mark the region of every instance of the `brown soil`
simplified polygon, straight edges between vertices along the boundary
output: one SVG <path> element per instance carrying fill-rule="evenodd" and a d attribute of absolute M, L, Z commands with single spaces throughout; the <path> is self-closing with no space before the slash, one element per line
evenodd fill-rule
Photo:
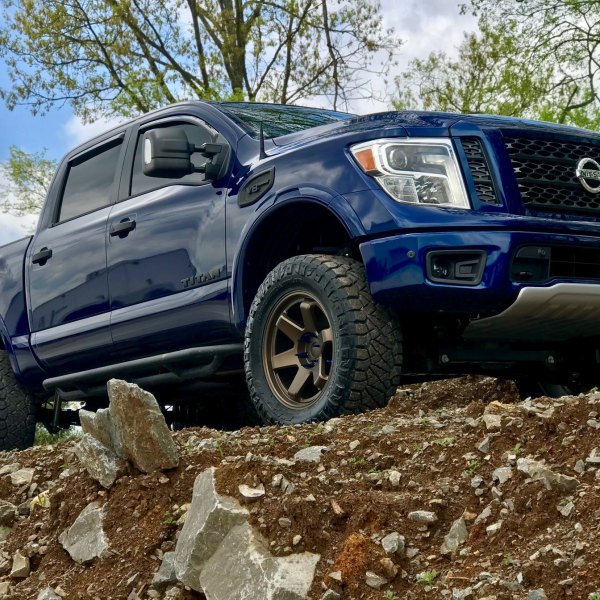
<path fill-rule="evenodd" d="M 190 502 L 194 478 L 208 466 L 216 466 L 219 491 L 236 498 L 250 509 L 251 519 L 276 556 L 307 550 L 321 555 L 310 597 L 318 600 L 327 588 L 335 589 L 345 599 L 396 599 L 452 597 L 452 589 L 473 588 L 473 598 L 522 599 L 531 589 L 543 588 L 549 600 L 567 597 L 585 599 L 600 588 L 600 476 L 590 464 L 584 474 L 575 473 L 574 466 L 600 444 L 600 431 L 593 423 L 600 406 L 600 393 L 556 401 L 539 399 L 539 409 L 554 407 L 553 415 L 540 416 L 522 408 L 514 384 L 487 378 L 463 378 L 414 386 L 398 392 L 387 408 L 326 423 L 284 427 L 253 427 L 227 433 L 199 427 L 174 434 L 181 456 L 180 467 L 166 473 L 169 481 L 161 483 L 160 474 L 146 475 L 131 471 L 106 492 L 86 475 L 72 453 L 73 439 L 54 446 L 0 454 L 0 467 L 17 462 L 23 467 L 35 467 L 36 491 L 14 488 L 8 476 L 0 477 L 0 497 L 18 505 L 49 488 L 50 508 L 35 507 L 30 516 L 20 516 L 3 547 L 6 558 L 18 550 L 32 557 L 32 575 L 12 584 L 11 599 L 34 600 L 41 588 L 60 586 L 68 599 L 127 600 L 133 589 L 144 599 L 163 552 L 174 549 L 178 527 L 174 522 L 180 506 Z M 74 564 L 57 539 L 92 499 L 109 505 L 105 527 L 112 554 L 85 567 Z M 522 457 L 544 460 L 554 471 L 579 479 L 576 492 L 564 493 L 527 478 L 513 466 L 511 479 L 495 488 L 503 494 L 497 501 L 492 498 L 492 472 Z M 385 576 L 381 538 L 394 530 L 404 536 L 409 556 L 391 556 L 399 575 L 378 591 L 364 584 L 367 570 Z M 464 514 L 470 537 L 452 556 L 442 556 L 440 546 L 451 525 Z M 319 463 L 289 462 L 300 448 L 327 445 Z M 242 497 L 237 486 L 264 484 L 266 496 L 250 504 Z M 412 510 L 435 511 L 439 520 L 429 527 L 407 519 Z M 500 431 L 488 431 L 480 418 L 486 410 L 503 416 Z M 217 449 L 197 451 L 191 437 L 216 439 Z M 274 476 L 282 476 L 295 487 L 291 493 L 272 485 Z M 489 504 L 492 516 L 477 526 L 473 520 Z M 486 527 L 501 520 L 501 531 L 490 537 Z M 490 450 L 486 455 L 476 447 L 490 435 Z M 570 516 L 562 516 L 557 509 L 572 501 Z M 388 472 L 399 472 L 399 485 L 393 487 Z M 187 590 L 182 598 L 203 598 L 201 594 Z M 329 576 L 334 571 L 341 571 L 342 585 Z M 282 516 L 292 521 L 290 528 L 279 524 Z M 475 489 L 472 479 L 481 475 L 482 483 Z M 5 580 L 10 561 L 0 571 Z"/>

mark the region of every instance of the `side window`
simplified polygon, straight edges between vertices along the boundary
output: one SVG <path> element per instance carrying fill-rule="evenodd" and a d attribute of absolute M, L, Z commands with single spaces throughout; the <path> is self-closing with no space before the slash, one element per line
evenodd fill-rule
<path fill-rule="evenodd" d="M 135 152 L 130 191 L 130 195 L 134 196 L 152 190 L 174 184 L 200 184 L 205 183 L 205 176 L 201 173 L 193 173 L 177 179 L 150 177 L 143 174 L 143 135 L 148 129 L 145 130 L 139 133 Z M 191 123 L 182 123 L 175 125 L 169 125 L 168 129 L 183 129 L 190 143 L 197 146 L 214 141 L 217 134 L 212 132 L 207 128 Z M 199 153 L 195 153 L 191 156 L 191 160 L 194 166 L 198 167 L 206 163 L 207 159 Z"/>
<path fill-rule="evenodd" d="M 70 164 L 60 206 L 59 215 L 57 221 L 62 222 L 99 209 L 109 205 L 111 201 L 111 192 L 117 169 L 121 147 L 121 140 L 108 147 L 104 147 L 94 154 L 87 154 L 80 159 L 76 159 Z"/>

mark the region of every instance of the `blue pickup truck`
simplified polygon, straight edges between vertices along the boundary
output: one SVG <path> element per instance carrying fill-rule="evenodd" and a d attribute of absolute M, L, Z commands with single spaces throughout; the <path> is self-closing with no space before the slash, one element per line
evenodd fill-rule
<path fill-rule="evenodd" d="M 0 449 L 31 445 L 40 405 L 53 398 L 54 420 L 63 400 L 101 403 L 109 377 L 124 378 L 156 391 L 203 380 L 245 379 L 256 411 L 265 423 L 297 423 L 383 406 L 403 378 L 429 378 L 467 373 L 487 373 L 513 378 L 549 394 L 596 383 L 600 357 L 600 163 L 600 134 L 573 128 L 508 118 L 424 112 L 392 112 L 362 116 L 302 107 L 244 103 L 186 102 L 150 113 L 118 127 L 73 150 L 60 162 L 34 236 L 0 247 Z"/>

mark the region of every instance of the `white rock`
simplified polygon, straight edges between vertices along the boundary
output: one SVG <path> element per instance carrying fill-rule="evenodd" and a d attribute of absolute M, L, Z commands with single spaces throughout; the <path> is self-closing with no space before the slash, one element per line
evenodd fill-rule
<path fill-rule="evenodd" d="M 381 539 L 381 544 L 386 554 L 394 554 L 403 555 L 405 550 L 405 538 L 397 532 L 392 532 Z"/>
<path fill-rule="evenodd" d="M 29 576 L 30 572 L 30 559 L 19 552 L 21 551 L 18 551 L 14 554 L 13 559 L 12 568 L 9 576 L 12 578 L 25 578 Z"/>
<path fill-rule="evenodd" d="M 512 467 L 501 467 L 494 470 L 492 476 L 493 481 L 497 481 L 500 484 L 502 484 L 509 480 L 512 476 Z"/>
<path fill-rule="evenodd" d="M 62 600 L 61 596 L 58 595 L 52 587 L 47 587 L 39 592 L 36 600 Z"/>
<path fill-rule="evenodd" d="M 444 541 L 440 549 L 440 553 L 444 555 L 450 554 L 456 550 L 462 544 L 467 540 L 469 536 L 464 517 L 461 517 L 454 521 L 450 529 L 448 534 L 444 537 Z"/>
<path fill-rule="evenodd" d="M 256 487 L 251 487 L 242 483 L 238 487 L 240 494 L 245 498 L 249 500 L 255 500 L 260 498 L 265 495 L 265 489 L 263 483 Z"/>
<path fill-rule="evenodd" d="M 90 434 L 85 433 L 74 449 L 75 454 L 90 476 L 107 489 L 111 487 L 116 479 L 124 472 L 124 464 L 113 451 L 109 449 Z"/>
<path fill-rule="evenodd" d="M 16 486 L 20 486 L 27 485 L 31 484 L 35 470 L 32 468 L 23 468 L 10 474 L 11 483 Z"/>
<path fill-rule="evenodd" d="M 174 468 L 178 466 L 179 462 L 177 448 L 158 404 L 154 396 L 137 386 L 121 380 L 111 379 L 107 385 L 110 402 L 109 408 L 110 422 L 112 429 L 112 438 L 119 440 L 119 444 L 122 448 L 123 457 L 128 459 L 142 472 L 148 473 L 158 470 Z"/>
<path fill-rule="evenodd" d="M 177 578 L 185 585 L 206 595 L 208 600 L 246 598 L 270 600 L 303 599 L 308 593 L 314 577 L 314 571 L 320 555 L 308 553 L 294 554 L 284 557 L 275 557 L 271 555 L 264 541 L 248 522 L 248 512 L 235 499 L 219 495 L 216 490 L 214 477 L 215 469 L 210 467 L 196 478 L 191 504 L 186 521 L 180 533 L 175 550 L 174 565 Z"/>
<path fill-rule="evenodd" d="M 313 462 L 320 462 L 322 452 L 327 450 L 327 446 L 312 446 L 300 450 L 296 452 L 294 456 L 294 460 L 298 461 Z"/>
<path fill-rule="evenodd" d="M 388 474 L 389 481 L 391 486 L 394 487 L 398 487 L 400 483 L 401 475 L 397 470 L 391 470 Z"/>
<path fill-rule="evenodd" d="M 436 522 L 438 518 L 435 512 L 420 510 L 422 511 L 413 511 L 408 514 L 408 519 L 415 522 L 427 524 L 432 524 Z"/>
<path fill-rule="evenodd" d="M 379 590 L 383 586 L 387 584 L 388 580 L 382 577 L 371 571 L 367 571 L 365 577 L 365 581 L 366 585 L 374 589 Z"/>
<path fill-rule="evenodd" d="M 484 414 L 482 418 L 485 424 L 487 430 L 496 430 L 501 428 L 502 417 L 500 415 L 490 414 Z"/>
<path fill-rule="evenodd" d="M 97 502 L 92 502 L 84 508 L 71 527 L 64 531 L 59 537 L 59 541 L 74 561 L 80 564 L 85 564 L 98 557 L 107 556 L 109 545 L 103 529 L 103 523 L 107 510 L 107 506 L 102 506 Z"/>
<path fill-rule="evenodd" d="M 501 530 L 502 526 L 502 521 L 499 521 L 485 528 L 488 536 L 492 536 L 496 534 Z"/>

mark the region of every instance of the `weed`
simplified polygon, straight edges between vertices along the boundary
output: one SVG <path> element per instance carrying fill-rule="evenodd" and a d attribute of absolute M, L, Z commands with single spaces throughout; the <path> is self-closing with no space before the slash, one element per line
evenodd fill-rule
<path fill-rule="evenodd" d="M 515 562 L 514 561 L 513 557 L 509 554 L 508 554 L 503 557 L 502 564 L 505 566 L 509 566 L 513 564 Z"/>
<path fill-rule="evenodd" d="M 400 597 L 394 592 L 390 590 L 389 590 L 385 592 L 383 596 L 384 600 L 400 600 Z"/>
<path fill-rule="evenodd" d="M 363 464 L 365 461 L 366 460 L 362 457 L 352 457 L 348 459 L 348 463 L 350 464 L 359 465 Z"/>
<path fill-rule="evenodd" d="M 163 523 L 164 524 L 168 526 L 173 526 L 177 524 L 177 519 L 175 515 L 171 512 L 167 511 L 164 516 Z"/>
<path fill-rule="evenodd" d="M 430 571 L 426 571 L 421 573 L 417 576 L 416 583 L 427 586 L 432 584 L 440 574 L 435 569 Z"/>
<path fill-rule="evenodd" d="M 71 428 L 59 430 L 57 433 L 51 434 L 42 424 L 37 424 L 34 445 L 39 446 L 44 446 L 54 444 L 64 440 L 70 437 L 83 435 L 78 430 Z"/>
<path fill-rule="evenodd" d="M 448 447 L 453 445 L 455 441 L 455 437 L 443 437 L 445 438 L 440 438 L 433 441 L 433 443 L 443 447 Z"/>
<path fill-rule="evenodd" d="M 472 477 L 477 471 L 480 467 L 482 462 L 476 459 L 477 460 L 471 460 L 468 465 L 465 471 L 468 475 Z"/>
<path fill-rule="evenodd" d="M 517 443 L 511 451 L 511 454 L 513 454 L 518 457 L 522 450 L 521 445 L 520 443 Z"/>
<path fill-rule="evenodd" d="M 594 593 L 590 593 L 588 597 L 588 600 L 600 600 L 600 592 L 592 592 Z"/>

